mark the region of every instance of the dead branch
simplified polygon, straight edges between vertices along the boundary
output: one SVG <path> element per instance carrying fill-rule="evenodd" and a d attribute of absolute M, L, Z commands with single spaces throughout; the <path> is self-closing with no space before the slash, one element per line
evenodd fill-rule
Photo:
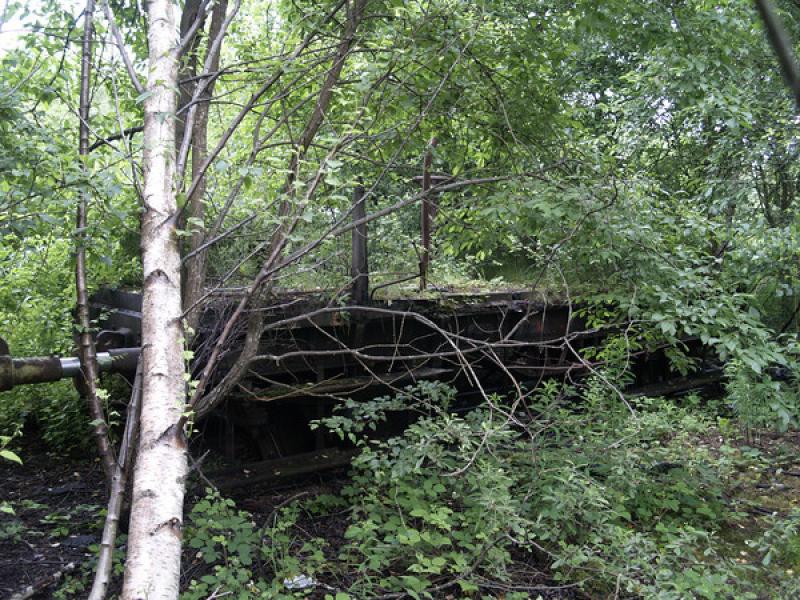
<path fill-rule="evenodd" d="M 113 562 L 113 554 L 124 495 L 126 490 L 138 434 L 138 429 L 142 392 L 142 362 L 138 362 L 134 383 L 129 403 L 124 433 L 114 471 L 102 536 L 98 556 L 97 566 L 89 600 L 101 600 L 105 598 L 110 581 Z"/>

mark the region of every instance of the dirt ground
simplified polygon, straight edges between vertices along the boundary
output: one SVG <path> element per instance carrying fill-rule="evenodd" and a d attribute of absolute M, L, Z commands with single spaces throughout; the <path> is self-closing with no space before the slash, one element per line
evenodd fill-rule
<path fill-rule="evenodd" d="M 22 465 L 0 460 L 0 507 L 4 507 L 0 515 L 0 595 L 4 598 L 63 570 L 70 564 L 79 565 L 90 557 L 89 546 L 98 542 L 99 534 L 97 516 L 100 506 L 105 504 L 105 492 L 102 471 L 96 461 L 70 459 L 51 453 L 34 437 L 26 437 L 20 453 L 24 461 Z M 45 594 L 41 594 L 36 598 L 48 598 L 54 586 L 49 586 Z"/>
<path fill-rule="evenodd" d="M 32 597 L 38 600 L 51 599 L 66 576 L 77 573 L 94 558 L 93 545 L 98 543 L 102 527 L 101 513 L 106 501 L 103 473 L 98 461 L 61 456 L 50 451 L 35 435 L 24 435 L 17 453 L 24 459 L 22 465 L 0 460 L 0 600 L 7 598 L 31 585 L 43 588 Z M 342 470 L 295 478 L 281 483 L 234 490 L 225 494 L 236 502 L 238 508 L 252 513 L 254 521 L 260 526 L 275 515 L 277 509 L 298 498 L 333 492 L 345 481 L 346 471 Z M 346 523 L 343 515 L 341 520 L 331 519 L 321 522 L 305 524 L 317 534 L 335 543 L 343 534 Z M 186 552 L 182 577 L 185 581 L 201 576 L 206 565 L 193 559 L 192 552 Z M 205 483 L 194 473 L 190 477 L 187 493 L 187 510 L 204 492 Z M 84 593 L 68 593 L 67 597 L 83 597 Z"/>

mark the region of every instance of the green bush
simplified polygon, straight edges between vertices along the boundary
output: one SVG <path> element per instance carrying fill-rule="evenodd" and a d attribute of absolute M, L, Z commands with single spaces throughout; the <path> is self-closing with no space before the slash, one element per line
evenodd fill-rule
<path fill-rule="evenodd" d="M 6 339 L 14 356 L 69 355 L 74 351 L 73 332 L 73 312 L 75 308 L 74 262 L 72 240 L 68 238 L 34 236 L 27 238 L 23 244 L 16 236 L 9 235 L 0 241 L 0 335 Z M 20 386 L 3 393 L 3 401 L 0 405 L 0 434 L 16 431 L 27 421 L 36 421 L 46 442 L 52 447 L 64 451 L 75 449 L 86 450 L 91 438 L 87 434 L 89 423 L 88 411 L 68 379 L 56 383 Z M 125 257 L 123 249 L 113 241 L 109 252 L 115 253 L 116 261 L 105 260 L 91 254 L 93 281 L 97 284 L 116 284 L 136 273 L 135 261 Z"/>
<path fill-rule="evenodd" d="M 74 307 L 74 284 L 72 279 L 70 247 L 68 241 L 39 238 L 26 241 L 26 246 L 20 246 L 9 240 L 0 246 L 0 333 L 7 341 L 14 356 L 31 356 L 69 353 L 72 347 L 72 311 Z M 55 447 L 67 449 L 83 445 L 89 417 L 69 380 L 50 384 L 19 386 L 5 393 L 0 410 L 0 432 L 12 431 L 21 426 L 29 416 L 40 424 L 45 439 Z"/>
<path fill-rule="evenodd" d="M 671 600 L 687 598 L 756 598 L 774 585 L 766 569 L 772 561 L 790 565 L 798 557 L 796 526 L 780 529 L 779 522 L 749 543 L 763 556 L 763 569 L 738 562 L 726 536 L 742 519 L 725 498 L 746 457 L 732 447 L 712 448 L 703 439 L 717 418 L 694 397 L 680 404 L 659 398 L 636 398 L 626 403 L 598 377 L 574 388 L 550 381 L 527 396 L 526 407 L 495 395 L 484 408 L 461 414 L 451 412 L 455 391 L 441 383 L 423 382 L 396 395 L 365 402 L 347 401 L 336 414 L 316 424 L 354 442 L 361 451 L 353 461 L 350 481 L 337 493 L 289 503 L 272 514 L 261 530 L 254 527 L 248 514 L 236 511 L 231 501 L 212 495 L 196 505 L 189 518 L 188 543 L 208 570 L 192 583 L 184 598 L 199 598 L 216 590 L 242 598 L 258 593 L 277 598 L 297 597 L 325 587 L 331 598 L 363 598 L 402 593 L 414 598 L 437 598 L 443 593 L 493 597 L 493 590 L 515 584 L 531 562 L 549 570 L 559 584 L 579 587 L 592 598 L 613 595 Z M 339 548 L 314 535 L 302 518 L 322 518 L 345 512 L 346 522 Z M 384 439 L 374 433 L 378 424 L 402 409 L 418 416 L 401 435 Z M 787 576 L 778 583 L 782 598 L 793 597 L 797 577 Z M 315 583 L 305 590 L 290 590 L 286 583 L 302 575 Z"/>
<path fill-rule="evenodd" d="M 254 553 L 260 545 L 260 536 L 249 514 L 236 510 L 233 501 L 209 490 L 205 498 L 196 503 L 189 514 L 186 536 L 188 547 L 193 550 L 193 558 L 211 567 L 212 571 L 192 580 L 181 597 L 186 600 L 197 600 L 208 597 L 218 590 L 224 591 L 232 597 L 244 600 L 259 594 L 259 588 L 253 581 L 252 567 Z"/>
<path fill-rule="evenodd" d="M 754 431 L 764 429 L 776 429 L 784 432 L 790 427 L 797 427 L 800 415 L 800 398 L 795 387 L 781 381 L 774 380 L 769 374 L 754 370 L 739 360 L 732 360 L 725 366 L 727 397 L 748 437 L 751 438 Z"/>
<path fill-rule="evenodd" d="M 491 398 L 492 409 L 476 410 L 459 417 L 446 410 L 453 393 L 441 384 L 422 384 L 398 396 L 361 404 L 347 403 L 344 412 L 325 421 L 336 433 L 356 439 L 362 451 L 353 464 L 352 484 L 344 488 L 343 497 L 353 507 L 340 559 L 360 575 L 347 591 L 359 598 L 400 590 L 414 597 L 431 597 L 437 586 L 456 582 L 463 592 L 475 590 L 488 581 L 511 582 L 518 553 L 547 557 L 558 578 L 601 594 L 617 588 L 647 597 L 682 598 L 692 589 L 701 597 L 715 598 L 737 590 L 735 565 L 718 555 L 714 535 L 730 515 L 720 500 L 721 479 L 731 467 L 703 450 L 687 454 L 688 438 L 708 428 L 710 421 L 692 409 L 659 400 L 639 399 L 633 414 L 601 380 L 593 380 L 581 390 L 567 390 L 552 382 L 536 392 L 531 408 L 540 417 L 524 426 L 507 416 L 516 414 L 501 398 Z M 400 436 L 379 442 L 364 437 L 365 424 L 386 418 L 386 410 L 402 408 L 423 415 Z M 581 393 L 580 411 L 562 404 L 564 397 Z"/>

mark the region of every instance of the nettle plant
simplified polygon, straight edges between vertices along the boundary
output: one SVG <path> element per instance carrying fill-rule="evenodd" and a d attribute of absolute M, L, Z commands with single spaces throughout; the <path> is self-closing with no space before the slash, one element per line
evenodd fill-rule
<path fill-rule="evenodd" d="M 618 592 L 651 598 L 758 598 L 752 566 L 738 564 L 730 554 L 723 537 L 741 518 L 724 499 L 739 467 L 731 452 L 717 452 L 701 442 L 716 419 L 695 397 L 679 402 L 655 398 L 629 399 L 629 406 L 607 385 L 608 373 L 571 386 L 551 380 L 525 397 L 527 421 L 515 418 L 523 404 L 493 396 L 482 408 L 456 414 L 452 409 L 456 392 L 442 383 L 423 382 L 398 394 L 364 402 L 345 402 L 333 416 L 315 423 L 354 443 L 361 450 L 353 462 L 348 484 L 338 492 L 287 503 L 256 529 L 249 514 L 237 510 L 231 501 L 212 495 L 194 506 L 186 533 L 195 564 L 205 565 L 183 597 L 202 598 L 216 591 L 245 599 L 259 593 L 280 598 L 309 594 L 312 588 L 296 590 L 286 584 L 302 576 L 333 598 L 363 598 L 400 593 L 415 598 L 435 598 L 444 593 L 490 597 L 502 586 L 520 585 L 520 573 L 530 573 L 532 564 L 548 569 L 559 584 L 579 587 L 593 597 Z M 338 547 L 315 535 L 309 522 L 336 514 L 345 519 Z M 387 438 L 372 430 L 399 410 L 417 417 L 400 435 Z M 516 592 L 521 599 L 537 588 Z"/>

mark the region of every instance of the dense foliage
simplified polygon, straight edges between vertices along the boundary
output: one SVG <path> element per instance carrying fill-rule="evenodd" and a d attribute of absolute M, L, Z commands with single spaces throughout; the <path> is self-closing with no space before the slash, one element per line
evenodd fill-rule
<path fill-rule="evenodd" d="M 438 194 L 429 296 L 441 291 L 515 287 L 573 303 L 595 328 L 625 323 L 625 332 L 582 354 L 604 366 L 579 385 L 550 382 L 517 398 L 495 397 L 483 408 L 464 414 L 451 412 L 452 390 L 438 383 L 367 403 L 354 403 L 320 424 L 360 448 L 345 488 L 283 507 L 268 523 L 255 524 L 229 501 L 213 493 L 192 509 L 188 539 L 204 574 L 186 585 L 185 598 L 200 599 L 227 590 L 241 598 L 291 594 L 285 582 L 302 575 L 324 582 L 336 600 L 398 594 L 421 598 L 448 592 L 526 597 L 552 581 L 594 595 L 621 593 L 652 598 L 795 596 L 800 593 L 796 508 L 777 515 L 747 538 L 757 566 L 733 557 L 744 541 L 728 534 L 745 520 L 729 494 L 742 470 L 765 465 L 749 446 L 765 429 L 784 432 L 800 427 L 800 401 L 796 384 L 800 242 L 797 113 L 750 0 L 369 1 L 350 39 L 336 10 L 352 2 L 244 2 L 225 39 L 208 120 L 209 150 L 225 138 L 205 177 L 202 213 L 182 219 L 179 236 L 187 251 L 194 231 L 225 235 L 209 249 L 207 286 L 247 287 L 261 268 L 278 232 L 285 236 L 285 257 L 269 278 L 271 289 L 320 289 L 336 297 L 350 282 L 349 212 L 354 187 L 366 187 L 368 213 L 383 213 L 369 223 L 371 281 L 388 297 L 416 291 L 420 228 L 418 195 L 424 155 L 430 153 L 433 173 L 450 188 Z M 91 114 L 92 151 L 85 161 L 77 156 L 80 10 L 53 0 L 6 3 L 0 24 L 0 333 L 16 355 L 69 354 L 74 348 L 74 253 L 77 232 L 88 239 L 89 286 L 139 287 L 140 171 L 142 104 L 114 47 L 110 22 L 97 17 Z M 88 411 L 67 382 L 4 392 L 0 398 L 0 457 L 16 459 L 14 439 L 37 427 L 50 448 L 87 450 Z M 665 346 L 673 373 L 690 374 L 696 365 L 684 342 L 696 337 L 725 368 L 725 397 L 713 406 L 641 398 L 627 405 L 619 391 L 631 380 L 629 354 Z M 110 2 L 135 71 L 144 79 L 147 52 L 141 3 Z M 343 38 L 352 42 L 321 122 L 306 141 L 334 53 Z M 399 409 L 420 415 L 402 435 L 375 441 L 368 428 Z M 344 510 L 347 520 L 338 547 L 299 525 Z M 800 41 L 800 6 L 788 0 L 775 3 L 792 39 Z M 91 197 L 87 229 L 75 232 L 74 210 L 83 192 Z M 194 47 L 180 67 L 187 80 L 204 56 Z M 533 564 L 551 569 L 554 581 L 530 578 Z M 255 93 L 272 76 L 275 84 L 265 96 Z"/>
<path fill-rule="evenodd" d="M 355 439 L 361 450 L 352 467 L 350 482 L 336 494 L 325 493 L 294 502 L 271 515 L 261 528 L 230 502 L 213 493 L 193 507 L 189 546 L 198 551 L 193 560 L 207 563 L 207 573 L 191 582 L 185 598 L 203 598 L 219 587 L 245 598 L 262 593 L 274 597 L 301 597 L 303 592 L 291 592 L 292 581 L 311 581 L 333 590 L 332 598 L 363 598 L 398 592 L 415 598 L 441 597 L 442 589 L 463 598 L 483 590 L 514 598 L 533 597 L 561 584 L 599 598 L 616 593 L 645 598 L 793 598 L 800 588 L 795 570 L 799 540 L 793 511 L 753 531 L 748 523 L 754 499 L 730 496 L 757 470 L 795 451 L 787 446 L 770 457 L 738 440 L 723 407 L 713 404 L 701 409 L 699 397 L 688 397 L 682 405 L 659 399 L 640 399 L 633 416 L 601 382 L 593 381 L 577 390 L 552 383 L 533 394 L 525 404 L 512 407 L 502 398 L 493 397 L 493 408 L 457 416 L 448 409 L 454 390 L 439 384 L 425 384 L 397 396 L 350 404 L 324 424 L 338 434 Z M 365 433 L 398 410 L 415 410 L 421 417 L 400 436 L 376 442 Z M 327 522 L 346 516 L 339 546 L 324 537 Z M 522 408 L 549 416 L 511 425 L 506 414 Z M 554 570 L 555 584 L 537 577 L 536 565 L 544 561 Z"/>

